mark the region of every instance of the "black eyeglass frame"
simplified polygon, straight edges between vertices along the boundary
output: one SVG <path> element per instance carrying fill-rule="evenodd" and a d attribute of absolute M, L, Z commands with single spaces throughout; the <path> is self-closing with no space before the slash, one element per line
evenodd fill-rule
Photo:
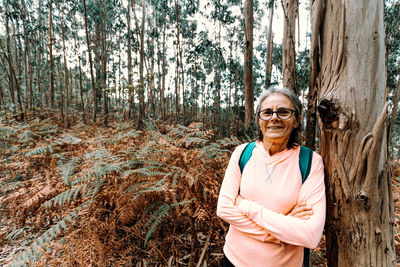
<path fill-rule="evenodd" d="M 270 110 L 271 109 L 265 109 L 258 112 L 258 118 L 259 118 L 264 121 L 268 121 L 269 120 L 273 117 L 274 113 L 276 114 L 279 119 L 284 120 L 289 120 L 293 115 L 293 113 L 296 113 L 296 110 L 291 109 L 287 108 L 279 108 L 278 110 L 274 111 L 271 110 L 271 113 L 272 113 L 269 119 L 265 119 L 261 118 L 261 112 L 268 110 Z M 282 118 L 280 117 L 278 112 L 280 112 L 281 111 L 290 111 L 291 113 L 289 117 L 287 118 Z"/>

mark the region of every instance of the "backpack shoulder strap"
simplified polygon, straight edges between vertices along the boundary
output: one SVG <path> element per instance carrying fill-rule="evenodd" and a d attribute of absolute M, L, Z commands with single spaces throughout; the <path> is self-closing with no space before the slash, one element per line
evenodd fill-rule
<path fill-rule="evenodd" d="M 299 165 L 302 177 L 302 183 L 304 183 L 310 173 L 312 160 L 313 152 L 312 150 L 306 147 L 302 146 L 300 148 L 299 161 Z"/>
<path fill-rule="evenodd" d="M 308 176 L 310 172 L 312 160 L 313 151 L 307 147 L 301 146 L 300 148 L 299 161 L 299 165 L 302 177 L 302 183 L 304 183 Z M 304 255 L 303 266 L 305 267 L 309 267 L 310 249 L 308 248 L 304 248 Z"/>
<path fill-rule="evenodd" d="M 255 141 L 252 142 L 247 144 L 241 154 L 241 155 L 239 159 L 239 165 L 241 173 L 243 173 L 244 168 L 251 156 L 256 143 Z"/>

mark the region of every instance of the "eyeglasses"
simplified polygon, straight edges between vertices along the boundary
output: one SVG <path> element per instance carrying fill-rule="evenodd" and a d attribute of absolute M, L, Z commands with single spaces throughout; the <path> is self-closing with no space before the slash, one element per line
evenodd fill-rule
<path fill-rule="evenodd" d="M 280 108 L 276 111 L 274 111 L 270 109 L 266 109 L 259 111 L 258 116 L 261 120 L 267 121 L 271 119 L 272 118 L 274 113 L 276 113 L 277 117 L 282 120 L 286 120 L 290 119 L 295 110 L 290 109 L 286 108 Z"/>

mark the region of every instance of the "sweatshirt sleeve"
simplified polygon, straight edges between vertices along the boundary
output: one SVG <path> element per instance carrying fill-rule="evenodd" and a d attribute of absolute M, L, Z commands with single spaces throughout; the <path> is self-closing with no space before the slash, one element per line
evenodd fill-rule
<path fill-rule="evenodd" d="M 304 201 L 311 206 L 314 212 L 307 221 L 296 217 L 280 214 L 263 207 L 257 203 L 240 197 L 236 202 L 236 207 L 258 225 L 262 227 L 272 235 L 283 242 L 294 245 L 311 248 L 315 248 L 318 244 L 322 235 L 325 221 L 326 211 L 326 203 L 324 179 L 324 169 L 321 156 L 314 152 L 310 175 L 301 187 L 298 202 Z"/>
<path fill-rule="evenodd" d="M 241 174 L 238 162 L 241 154 L 246 144 L 237 147 L 232 154 L 222 183 L 219 195 L 217 207 L 217 216 L 230 224 L 230 225 L 256 239 L 263 242 L 270 242 L 279 243 L 281 242 L 272 236 L 264 229 L 258 225 L 244 214 L 235 206 L 235 202 L 240 186 Z"/>

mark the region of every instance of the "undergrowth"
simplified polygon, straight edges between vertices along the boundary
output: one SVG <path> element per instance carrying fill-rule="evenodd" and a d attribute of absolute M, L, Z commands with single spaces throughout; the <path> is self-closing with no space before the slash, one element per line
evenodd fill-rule
<path fill-rule="evenodd" d="M 194 123 L 189 126 L 158 124 L 148 120 L 145 129 L 138 131 L 130 123 L 115 124 L 108 128 L 78 124 L 67 130 L 61 129 L 50 121 L 34 121 L 29 124 L 10 123 L 6 125 L 0 125 L 0 140 L 3 144 L 0 159 L 0 265 L 17 266 L 184 266 L 191 265 L 220 266 L 225 234 L 229 226 L 216 217 L 216 205 L 220 186 L 232 149 L 244 141 L 233 137 L 215 141 L 212 131 L 203 129 L 203 124 Z M 317 265 L 324 261 L 324 250 L 318 249 L 311 254 L 313 260 Z"/>

